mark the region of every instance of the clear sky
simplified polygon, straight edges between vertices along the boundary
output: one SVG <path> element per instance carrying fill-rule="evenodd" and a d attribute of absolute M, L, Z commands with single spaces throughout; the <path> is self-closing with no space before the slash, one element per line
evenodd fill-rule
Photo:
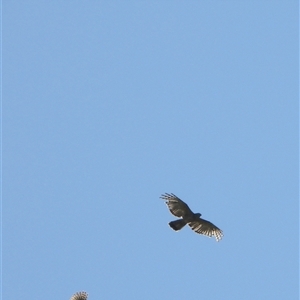
<path fill-rule="evenodd" d="M 298 299 L 299 262 L 298 147 L 298 20 L 299 1 L 45 1 L 3 1 L 3 300 L 68 299 L 75 291 L 86 290 L 90 300 L 175 299 L 243 300 L 263 299 Z M 224 238 L 219 242 L 197 234 L 187 227 L 176 233 L 168 226 L 168 222 L 175 219 L 159 196 L 165 192 L 174 193 L 188 203 L 192 210 L 224 230 Z"/>

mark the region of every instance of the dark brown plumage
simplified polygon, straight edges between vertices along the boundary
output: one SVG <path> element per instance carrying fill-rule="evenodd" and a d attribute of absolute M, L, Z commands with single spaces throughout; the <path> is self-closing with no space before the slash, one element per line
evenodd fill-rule
<path fill-rule="evenodd" d="M 175 216 L 182 218 L 177 220 L 169 222 L 170 227 L 174 230 L 177 231 L 183 228 L 187 224 L 197 233 L 205 235 L 209 237 L 214 236 L 218 242 L 223 237 L 223 233 L 221 229 L 220 229 L 212 223 L 206 220 L 202 219 L 200 213 L 193 213 L 187 204 L 175 195 L 171 193 L 172 194 L 164 193 L 160 198 L 166 201 L 166 203 L 171 213 Z"/>

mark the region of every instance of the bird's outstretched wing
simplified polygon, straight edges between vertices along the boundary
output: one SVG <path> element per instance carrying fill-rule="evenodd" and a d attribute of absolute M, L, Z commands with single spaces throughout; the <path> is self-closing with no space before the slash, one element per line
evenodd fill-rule
<path fill-rule="evenodd" d="M 160 196 L 161 199 L 166 200 L 166 203 L 170 211 L 174 216 L 179 217 L 185 217 L 193 215 L 193 213 L 187 204 L 175 195 L 171 193 L 171 194 L 166 193 Z"/>
<path fill-rule="evenodd" d="M 215 236 L 213 237 L 215 237 L 217 241 L 221 240 L 223 236 L 223 233 L 221 229 L 220 229 L 212 223 L 206 220 L 199 218 L 199 220 L 188 223 L 189 226 L 197 233 L 205 235 L 209 237 Z"/>
<path fill-rule="evenodd" d="M 74 294 L 70 299 L 71 300 L 87 300 L 88 296 L 88 293 L 84 292 L 78 292 Z"/>

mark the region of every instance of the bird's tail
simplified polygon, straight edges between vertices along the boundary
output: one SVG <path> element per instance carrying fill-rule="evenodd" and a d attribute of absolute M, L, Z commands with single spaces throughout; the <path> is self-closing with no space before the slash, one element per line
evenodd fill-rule
<path fill-rule="evenodd" d="M 88 293 L 84 292 L 78 292 L 74 294 L 70 299 L 71 300 L 87 300 L 88 296 Z"/>
<path fill-rule="evenodd" d="M 169 222 L 169 226 L 174 230 L 177 231 L 183 228 L 187 223 L 182 219 L 180 219 L 173 221 Z"/>

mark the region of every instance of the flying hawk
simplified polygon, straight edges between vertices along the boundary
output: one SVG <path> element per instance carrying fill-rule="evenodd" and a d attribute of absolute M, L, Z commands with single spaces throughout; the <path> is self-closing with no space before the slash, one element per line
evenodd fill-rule
<path fill-rule="evenodd" d="M 220 229 L 212 223 L 206 220 L 202 219 L 200 213 L 193 213 L 187 204 L 175 195 L 171 193 L 171 194 L 166 193 L 160 196 L 161 199 L 166 200 L 166 203 L 171 213 L 175 216 L 182 218 L 177 220 L 169 222 L 169 226 L 174 230 L 177 231 L 183 228 L 187 224 L 197 233 L 205 235 L 209 237 L 214 236 L 218 242 L 223 237 L 223 233 L 221 229 Z"/>
<path fill-rule="evenodd" d="M 70 299 L 71 300 L 87 300 L 88 296 L 88 293 L 84 292 L 78 292 L 74 294 Z"/>

